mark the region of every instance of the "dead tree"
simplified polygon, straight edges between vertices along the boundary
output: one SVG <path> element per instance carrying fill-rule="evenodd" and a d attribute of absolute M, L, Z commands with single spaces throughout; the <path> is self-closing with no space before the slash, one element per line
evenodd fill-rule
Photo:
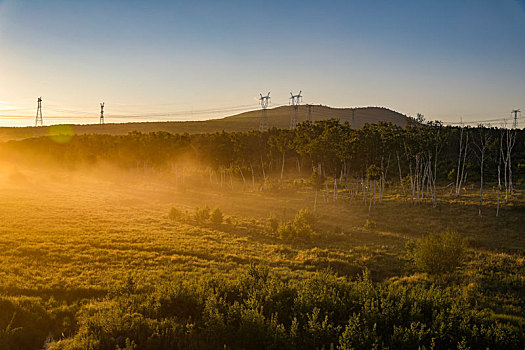
<path fill-rule="evenodd" d="M 491 139 L 490 133 L 486 131 L 484 127 L 480 125 L 478 129 L 479 129 L 479 138 L 476 140 L 474 140 L 474 144 L 478 150 L 477 156 L 479 160 L 480 166 L 480 186 L 478 215 L 481 217 L 482 215 L 483 195 L 484 173 L 484 164 L 486 157 L 486 152 Z"/>
<path fill-rule="evenodd" d="M 507 202 L 509 198 L 509 194 L 513 194 L 512 171 L 512 161 L 511 163 L 512 150 L 515 144 L 516 138 L 516 134 L 515 130 L 504 128 L 501 135 L 500 142 L 500 156 L 504 166 L 504 175 L 505 197 L 505 202 Z"/>
<path fill-rule="evenodd" d="M 508 129 L 507 132 L 506 142 L 507 146 L 507 154 L 508 176 L 508 185 L 509 183 L 508 190 L 509 194 L 513 194 L 514 193 L 512 177 L 512 162 L 511 158 L 512 154 L 512 150 L 515 144 L 516 138 L 516 131 L 512 129 Z"/>
<path fill-rule="evenodd" d="M 463 141 L 463 137 L 464 129 L 462 126 L 460 129 L 460 142 L 459 149 L 458 162 L 456 178 L 456 196 L 460 196 L 461 187 L 463 182 L 466 181 L 465 165 L 468 151 L 468 147 L 469 131 L 465 132 L 465 141 Z"/>

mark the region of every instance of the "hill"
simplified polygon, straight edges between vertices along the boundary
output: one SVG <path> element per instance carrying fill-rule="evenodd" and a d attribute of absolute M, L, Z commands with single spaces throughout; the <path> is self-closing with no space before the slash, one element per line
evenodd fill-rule
<path fill-rule="evenodd" d="M 115 135 L 126 134 L 133 131 L 139 131 L 144 133 L 162 131 L 173 133 L 201 133 L 223 131 L 227 132 L 257 130 L 259 126 L 259 121 L 261 114 L 261 109 L 223 118 L 200 121 L 147 122 L 133 123 L 112 123 L 101 125 L 97 124 L 79 125 L 71 125 L 74 134 L 108 134 Z M 335 108 L 319 105 L 311 105 L 311 117 L 312 121 L 334 118 L 347 122 L 355 128 L 360 128 L 366 123 L 376 123 L 380 121 L 386 121 L 401 126 L 406 126 L 408 117 L 399 113 L 386 108 L 376 107 L 354 108 Z M 42 127 L 0 127 L 0 140 L 5 141 L 54 134 L 64 129 L 53 127 L 46 126 Z M 269 127 L 288 128 L 290 124 L 292 106 L 282 106 L 267 110 L 267 114 Z M 307 120 L 307 105 L 298 106 L 297 123 Z"/>

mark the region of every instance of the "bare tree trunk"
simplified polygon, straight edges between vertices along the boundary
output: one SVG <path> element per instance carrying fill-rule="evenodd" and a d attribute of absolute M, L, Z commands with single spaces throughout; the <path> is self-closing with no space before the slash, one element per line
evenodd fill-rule
<path fill-rule="evenodd" d="M 508 130 L 507 133 L 507 153 L 508 175 L 509 193 L 512 194 L 514 193 L 513 187 L 512 174 L 512 161 L 511 157 L 512 153 L 512 150 L 515 144 L 516 136 L 516 132 L 514 131 Z"/>
<path fill-rule="evenodd" d="M 408 149 L 406 145 L 407 144 L 404 144 L 405 152 L 406 157 L 408 162 L 409 168 L 410 191 L 410 200 L 413 205 L 414 202 L 415 186 L 412 166 L 412 162 L 409 156 Z"/>
<path fill-rule="evenodd" d="M 240 166 L 237 166 L 238 170 L 239 170 L 243 180 L 243 191 L 245 190 L 246 182 L 242 169 L 241 170 Z"/>
<path fill-rule="evenodd" d="M 497 199 L 497 206 L 496 217 L 498 217 L 499 216 L 500 204 L 501 183 L 501 158 L 499 159 L 498 170 L 498 180 Z"/>
<path fill-rule="evenodd" d="M 508 193 L 512 195 L 512 186 L 511 159 L 511 152 L 510 148 L 511 142 L 511 134 L 510 130 L 507 130 L 507 156 L 508 176 Z"/>
<path fill-rule="evenodd" d="M 369 218 L 370 217 L 372 202 L 372 198 L 369 198 L 369 202 L 368 215 L 367 217 Z M 375 196 L 375 180 L 374 182 L 374 198 Z M 370 197 L 372 196 L 372 192 L 370 192 Z M 374 201 L 375 203 L 375 198 Z"/>
<path fill-rule="evenodd" d="M 317 205 L 318 189 L 315 190 L 314 206 L 314 212 L 316 212 Z"/>
<path fill-rule="evenodd" d="M 415 175 L 416 185 L 415 191 L 416 189 L 416 202 L 418 205 L 420 200 L 421 184 L 421 165 L 420 156 L 418 155 L 416 155 L 416 160 L 415 167 L 416 171 Z"/>
<path fill-rule="evenodd" d="M 429 199 L 432 199 L 432 194 L 431 189 L 432 191 L 431 184 L 431 156 L 429 155 L 428 159 L 425 166 L 425 172 L 426 192 L 426 197 L 425 202 L 428 202 Z"/>
<path fill-rule="evenodd" d="M 465 168 L 467 153 L 468 145 L 468 141 L 469 135 L 467 131 L 466 136 L 466 138 L 463 155 L 463 160 L 460 179 L 459 186 L 458 190 L 460 191 L 461 190 L 461 186 L 463 182 L 466 182 L 466 177 Z M 459 196 L 459 191 L 458 194 Z"/>
<path fill-rule="evenodd" d="M 229 170 L 230 185 L 232 190 L 233 190 L 233 168 L 231 164 Z"/>
<path fill-rule="evenodd" d="M 483 197 L 484 173 L 484 167 L 485 157 L 486 151 L 491 139 L 490 135 L 483 127 L 479 127 L 479 142 L 474 140 L 474 144 L 477 148 L 479 152 L 478 158 L 480 162 L 480 180 L 479 203 L 478 214 L 481 218 L 482 215 Z M 498 169 L 499 171 L 499 164 Z"/>
<path fill-rule="evenodd" d="M 251 162 L 250 161 L 250 166 L 252 178 L 252 190 L 255 191 L 255 180 L 253 167 Z"/>
<path fill-rule="evenodd" d="M 403 195 L 407 194 L 406 193 L 403 181 L 401 168 L 400 161 L 399 152 L 396 152 L 398 168 L 400 184 L 402 189 Z"/>
<path fill-rule="evenodd" d="M 373 203 L 375 206 L 376 202 L 376 180 L 374 180 L 373 185 Z"/>
<path fill-rule="evenodd" d="M 361 181 L 363 192 L 363 202 L 366 207 L 366 196 L 367 182 L 365 186 L 365 182 L 363 178 L 362 177 Z M 367 181 L 368 183 L 368 180 Z"/>
<path fill-rule="evenodd" d="M 481 155 L 481 160 L 480 179 L 480 198 L 478 214 L 481 218 L 482 214 L 483 196 L 483 185 L 484 165 L 484 154 L 485 150 L 483 148 Z"/>
<path fill-rule="evenodd" d="M 382 192 L 384 185 L 383 175 L 381 173 L 379 181 L 379 187 L 378 202 L 381 203 L 382 201 Z"/>
<path fill-rule="evenodd" d="M 281 174 L 280 178 L 282 181 L 284 171 L 285 161 L 285 152 L 283 149 L 282 156 L 282 161 Z"/>
<path fill-rule="evenodd" d="M 455 186 L 456 190 L 455 191 L 457 196 L 459 196 L 460 186 L 460 175 L 461 163 L 463 146 L 462 141 L 463 143 L 463 127 L 460 127 L 460 141 L 459 150 L 458 161 L 456 177 L 456 182 Z"/>
<path fill-rule="evenodd" d="M 266 181 L 266 177 L 264 168 L 264 164 L 263 159 L 261 154 L 260 158 L 261 162 L 261 167 L 263 175 L 263 179 L 264 183 Z"/>
<path fill-rule="evenodd" d="M 433 201 L 433 207 L 435 208 L 437 205 L 437 191 L 436 187 L 437 173 L 437 165 L 438 151 L 438 147 L 436 144 L 436 152 L 434 160 L 434 164 L 433 181 L 433 190 L 434 194 Z"/>
<path fill-rule="evenodd" d="M 505 131 L 502 131 L 502 134 L 500 140 L 500 159 L 503 161 L 504 165 L 504 176 L 505 196 L 505 202 L 507 202 L 508 198 L 508 192 L 507 173 L 508 168 L 506 152 L 504 152 L 503 143 L 503 139 L 505 135 Z"/>

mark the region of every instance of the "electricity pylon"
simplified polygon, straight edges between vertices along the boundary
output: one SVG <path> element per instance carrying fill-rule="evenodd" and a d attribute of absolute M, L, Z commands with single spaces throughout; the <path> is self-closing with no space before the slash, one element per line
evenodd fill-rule
<path fill-rule="evenodd" d="M 312 112 L 312 108 L 313 106 L 311 104 L 307 104 L 307 121 L 311 122 L 312 121 L 311 116 Z"/>
<path fill-rule="evenodd" d="M 261 131 L 265 131 L 268 129 L 267 110 L 268 104 L 270 100 L 270 91 L 265 97 L 261 93 L 260 95 L 260 102 L 262 109 L 262 113 L 260 121 L 259 130 Z"/>
<path fill-rule="evenodd" d="M 35 123 L 35 127 L 38 126 L 39 123 L 41 127 L 42 125 L 43 127 L 42 109 L 42 99 L 40 96 L 37 100 L 37 109 Z"/>
<path fill-rule="evenodd" d="M 101 103 L 100 104 L 101 109 L 100 114 L 100 124 L 104 124 L 104 102 L 103 102 Z"/>
<path fill-rule="evenodd" d="M 293 106 L 292 115 L 290 125 L 290 129 L 295 129 L 295 128 L 297 124 L 297 114 L 298 106 L 301 101 L 302 96 L 301 95 L 301 90 L 297 95 L 293 95 L 293 94 L 294 93 L 290 92 L 291 97 L 290 98 L 291 103 Z"/>
<path fill-rule="evenodd" d="M 513 128 L 516 129 L 518 128 L 518 113 L 522 114 L 521 113 L 521 110 L 517 109 L 516 109 L 511 112 L 515 115 L 514 116 Z"/>

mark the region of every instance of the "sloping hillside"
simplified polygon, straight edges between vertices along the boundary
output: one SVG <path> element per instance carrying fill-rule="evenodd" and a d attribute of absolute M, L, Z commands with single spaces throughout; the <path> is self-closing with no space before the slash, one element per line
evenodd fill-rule
<path fill-rule="evenodd" d="M 258 129 L 261 114 L 261 110 L 256 110 L 228 117 L 203 121 L 122 123 L 116 124 L 111 123 L 103 125 L 96 124 L 86 125 L 72 125 L 73 133 L 78 134 L 126 134 L 133 131 L 148 132 L 164 131 L 172 133 L 200 133 L 222 131 L 245 131 Z M 334 118 L 350 123 L 355 128 L 360 128 L 366 123 L 375 123 L 381 121 L 388 121 L 400 126 L 405 126 L 408 119 L 404 115 L 386 108 L 373 107 L 359 108 L 335 108 L 319 105 L 315 105 L 310 107 L 312 121 Z M 4 141 L 51 134 L 60 132 L 61 128 L 39 127 L 2 127 L 0 131 L 0 140 Z M 292 106 L 283 106 L 267 110 L 268 123 L 270 127 L 288 128 L 290 124 Z M 297 123 L 307 120 L 307 105 L 298 106 L 297 117 Z M 112 120 L 108 116 L 108 121 Z"/>
<path fill-rule="evenodd" d="M 366 123 L 376 123 L 380 121 L 387 121 L 400 126 L 406 126 L 407 120 L 406 116 L 386 108 L 375 107 L 355 108 L 335 108 L 319 105 L 311 105 L 311 119 L 314 121 L 335 118 L 349 123 L 355 128 L 359 129 Z M 267 110 L 268 123 L 270 127 L 288 128 L 290 125 L 292 106 L 285 106 Z M 233 120 L 238 121 L 245 120 L 243 121 L 251 120 L 250 124 L 252 129 L 258 127 L 259 119 L 261 115 L 261 110 L 253 111 L 222 119 L 225 121 Z M 307 120 L 308 110 L 308 106 L 302 105 L 298 107 L 297 116 L 297 123 Z"/>

